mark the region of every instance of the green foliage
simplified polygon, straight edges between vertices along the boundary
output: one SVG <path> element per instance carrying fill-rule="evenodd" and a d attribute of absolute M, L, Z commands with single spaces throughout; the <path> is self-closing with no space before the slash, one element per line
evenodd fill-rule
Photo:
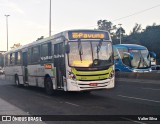
<path fill-rule="evenodd" d="M 138 24 L 136 23 L 131 32 L 131 36 L 132 35 L 138 34 L 141 30 L 142 29 L 140 24 Z"/>
<path fill-rule="evenodd" d="M 97 21 L 98 29 L 101 30 L 105 30 L 110 32 L 110 31 L 112 27 L 112 23 L 110 21 L 104 20 L 99 20 Z"/>
<path fill-rule="evenodd" d="M 120 37 L 120 32 L 122 37 L 123 37 L 125 33 L 125 30 L 121 27 L 117 29 L 116 33 L 115 33 L 118 38 Z"/>
<path fill-rule="evenodd" d="M 160 63 L 160 25 L 155 25 L 155 24 L 151 26 L 147 26 L 145 30 L 143 30 L 145 31 L 141 33 L 140 38 L 141 44 L 145 46 L 151 51 L 155 52 L 157 55 L 157 61 L 159 65 Z"/>
<path fill-rule="evenodd" d="M 152 51 L 156 53 L 157 57 L 157 64 L 160 64 L 160 25 L 156 25 L 154 22 L 152 26 L 147 26 L 146 29 L 144 29 L 142 30 L 141 24 L 138 24 L 136 23 L 131 32 L 129 35 L 125 35 L 125 31 L 121 26 L 121 29 L 122 43 L 129 44 L 137 44 L 142 45 L 147 47 L 149 51 Z M 102 30 L 106 30 L 110 32 L 112 38 L 113 44 L 119 44 L 120 40 L 119 38 L 120 34 L 120 28 L 117 29 L 116 26 L 112 26 L 112 22 L 105 20 L 100 20 L 97 22 L 98 28 L 98 29 Z M 116 29 L 116 31 L 114 32 L 112 31 Z"/>
<path fill-rule="evenodd" d="M 139 29 L 142 29 L 140 28 L 141 26 L 137 24 L 136 25 L 133 29 L 133 30 L 130 35 L 129 35 L 125 38 L 123 38 L 123 42 L 122 43 L 124 43 L 124 42 L 130 44 L 137 44 L 142 45 L 147 47 L 149 51 L 152 51 L 156 53 L 157 55 L 157 64 L 160 64 L 160 25 L 155 25 L 155 24 L 151 26 L 147 26 L 146 29 L 144 29 L 141 33 Z"/>

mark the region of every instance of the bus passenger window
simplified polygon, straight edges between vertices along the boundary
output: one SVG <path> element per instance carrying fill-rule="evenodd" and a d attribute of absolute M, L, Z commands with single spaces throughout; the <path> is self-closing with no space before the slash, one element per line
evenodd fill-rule
<path fill-rule="evenodd" d="M 17 65 L 21 64 L 21 53 L 20 52 L 16 52 L 15 57 L 15 64 Z"/>
<path fill-rule="evenodd" d="M 39 47 L 37 46 L 38 47 L 33 47 L 32 58 L 32 63 L 35 63 L 40 62 L 40 58 Z"/>
<path fill-rule="evenodd" d="M 127 52 L 129 51 L 125 48 L 118 48 L 119 53 L 122 61 L 123 63 L 124 64 L 128 66 L 131 66 L 129 55 L 123 53 Z"/>
<path fill-rule="evenodd" d="M 46 43 L 48 44 L 43 44 L 41 47 L 41 60 L 42 62 L 47 61 L 51 61 L 52 60 L 51 51 L 51 43 Z"/>
<path fill-rule="evenodd" d="M 28 50 L 28 64 L 31 64 L 31 57 L 32 49 L 30 47 Z"/>
<path fill-rule="evenodd" d="M 15 53 L 11 53 L 10 56 L 10 65 L 14 65 L 15 63 Z"/>
<path fill-rule="evenodd" d="M 122 60 L 123 63 L 128 66 L 131 66 L 129 55 L 124 55 L 124 56 Z"/>

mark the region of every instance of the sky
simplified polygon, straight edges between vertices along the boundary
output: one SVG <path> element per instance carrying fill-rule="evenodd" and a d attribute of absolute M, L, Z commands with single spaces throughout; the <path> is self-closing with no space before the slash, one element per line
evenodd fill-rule
<path fill-rule="evenodd" d="M 73 29 L 93 29 L 97 28 L 97 21 L 101 19 L 111 21 L 115 25 L 122 24 L 122 26 L 125 30 L 128 35 L 135 25 L 137 23 L 142 25 L 142 28 L 146 28 L 146 26 L 151 25 L 155 23 L 160 26 L 160 0 L 51 0 L 52 2 L 51 6 L 52 6 L 51 26 L 52 34 L 53 35 L 62 31 Z M 8 18 L 8 40 L 9 48 L 14 45 L 12 44 L 19 43 L 22 45 L 35 41 L 38 38 L 42 36 L 47 37 L 49 36 L 49 6 L 50 0 L 0 0 L 0 51 L 7 51 L 7 42 L 6 23 L 6 19 L 5 15 L 10 15 Z M 133 16 L 129 16 L 135 13 L 148 9 L 154 7 L 156 7 Z M 125 18 L 121 18 L 128 16 L 130 17 Z"/>

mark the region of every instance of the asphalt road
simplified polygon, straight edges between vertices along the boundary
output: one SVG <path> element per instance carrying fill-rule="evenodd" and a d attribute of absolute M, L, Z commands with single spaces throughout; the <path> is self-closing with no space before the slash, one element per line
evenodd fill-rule
<path fill-rule="evenodd" d="M 116 81 L 116 86 L 114 89 L 108 90 L 94 91 L 90 94 L 78 93 L 72 93 L 61 91 L 57 91 L 51 96 L 47 96 L 42 88 L 28 87 L 23 87 L 19 88 L 7 81 L 0 79 L 0 98 L 12 105 L 13 105 L 27 113 L 31 115 L 134 115 L 144 117 L 140 115 L 160 115 L 160 83 L 155 83 L 151 81 L 146 83 L 143 81 L 132 82 L 130 78 L 127 82 L 125 79 Z M 136 123 L 143 124 L 156 124 L 160 123 L 160 121 L 140 121 L 134 120 L 128 116 L 123 116 L 123 121 L 78 121 L 76 124 L 87 123 L 88 124 L 100 124 L 98 123 L 107 124 L 138 124 Z M 74 121 L 57 121 L 51 122 L 47 121 L 46 123 L 53 124 L 51 123 L 66 124 L 75 124 L 76 123 Z M 93 120 L 97 117 L 94 116 Z"/>

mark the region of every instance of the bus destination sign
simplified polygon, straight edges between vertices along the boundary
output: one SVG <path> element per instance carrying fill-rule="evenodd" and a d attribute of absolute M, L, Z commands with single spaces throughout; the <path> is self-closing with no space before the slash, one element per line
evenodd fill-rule
<path fill-rule="evenodd" d="M 107 32 L 97 31 L 70 31 L 68 32 L 69 36 L 69 40 L 84 39 L 102 39 L 109 40 L 109 36 Z"/>

